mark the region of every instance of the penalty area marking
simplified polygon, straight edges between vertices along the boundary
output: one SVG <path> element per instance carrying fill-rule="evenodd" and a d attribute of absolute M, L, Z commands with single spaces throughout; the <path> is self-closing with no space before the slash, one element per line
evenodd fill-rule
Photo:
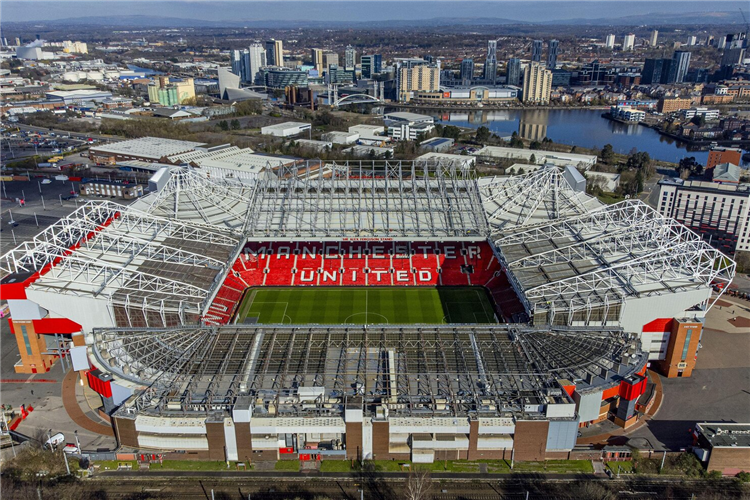
<path fill-rule="evenodd" d="M 292 324 L 292 318 L 286 314 L 288 307 L 289 303 L 282 301 L 276 301 L 274 302 L 253 302 L 252 305 L 257 304 L 285 304 L 284 312 L 282 313 L 281 324 Z M 260 320 L 262 311 L 258 313 L 257 319 L 258 319 L 257 323 L 264 324 Z M 245 316 L 247 317 L 249 314 L 249 309 Z M 284 322 L 288 317 L 288 323 Z M 265 324 L 271 324 L 270 322 Z"/>

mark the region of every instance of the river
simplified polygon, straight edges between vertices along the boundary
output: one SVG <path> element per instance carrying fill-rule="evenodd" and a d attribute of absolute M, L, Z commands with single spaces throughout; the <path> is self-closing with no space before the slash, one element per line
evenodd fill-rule
<path fill-rule="evenodd" d="M 490 110 L 434 112 L 425 110 L 417 112 L 434 116 L 439 123 L 474 128 L 485 126 L 499 136 L 509 136 L 514 132 L 530 140 L 540 140 L 547 136 L 555 142 L 589 148 L 600 148 L 607 144 L 611 144 L 616 152 L 626 154 L 634 148 L 640 151 L 648 152 L 651 157 L 664 161 L 677 162 L 685 156 L 694 156 L 699 163 L 706 164 L 708 151 L 687 151 L 685 144 L 660 134 L 653 129 L 635 124 L 628 125 L 608 120 L 600 116 L 605 110 L 581 109 L 551 110 Z"/>

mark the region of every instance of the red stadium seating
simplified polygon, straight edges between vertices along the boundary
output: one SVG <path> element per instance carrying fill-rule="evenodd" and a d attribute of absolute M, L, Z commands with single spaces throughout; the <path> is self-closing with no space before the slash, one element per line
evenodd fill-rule
<path fill-rule="evenodd" d="M 507 321 L 526 321 L 526 313 L 490 245 L 486 241 L 457 242 L 418 241 L 414 242 L 344 242 L 248 242 L 243 252 L 232 267 L 216 295 L 204 319 L 208 324 L 226 324 L 231 320 L 245 288 L 261 286 L 457 286 L 477 285 L 487 287 L 496 304 L 496 312 Z"/>

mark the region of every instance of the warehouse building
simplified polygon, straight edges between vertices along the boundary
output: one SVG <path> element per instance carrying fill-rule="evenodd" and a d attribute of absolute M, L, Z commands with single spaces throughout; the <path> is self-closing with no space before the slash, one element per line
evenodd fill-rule
<path fill-rule="evenodd" d="M 269 135 L 277 137 L 291 137 L 305 133 L 309 133 L 311 130 L 311 124 L 298 122 L 286 122 L 267 126 L 261 128 L 261 134 L 265 135 Z"/>

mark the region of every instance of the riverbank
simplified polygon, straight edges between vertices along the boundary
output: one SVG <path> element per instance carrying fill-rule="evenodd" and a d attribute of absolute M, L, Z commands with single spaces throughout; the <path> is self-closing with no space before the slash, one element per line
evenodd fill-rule
<path fill-rule="evenodd" d="M 385 105 L 386 108 L 416 110 L 433 111 L 437 110 L 446 112 L 455 111 L 534 111 L 567 111 L 590 110 L 607 110 L 610 106 L 587 106 L 583 105 L 577 106 L 558 106 L 552 105 L 540 106 L 526 106 L 522 104 L 501 104 L 495 105 L 489 104 L 485 104 L 481 106 L 473 105 L 435 105 L 398 103 Z"/>

